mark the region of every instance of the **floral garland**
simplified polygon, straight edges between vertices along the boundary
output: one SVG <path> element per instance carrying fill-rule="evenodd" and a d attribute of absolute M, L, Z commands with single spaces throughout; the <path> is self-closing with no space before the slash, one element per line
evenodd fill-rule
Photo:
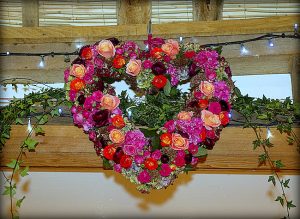
<path fill-rule="evenodd" d="M 198 44 L 188 43 L 183 44 L 171 39 L 165 40 L 158 38 L 149 39 L 145 41 L 146 49 L 142 49 L 133 41 L 121 42 L 114 38 L 110 38 L 81 48 L 78 56 L 72 63 L 70 68 L 66 69 L 64 76 L 67 99 L 74 104 L 71 108 L 74 124 L 82 128 L 94 145 L 97 155 L 101 157 L 105 163 L 113 166 L 115 171 L 122 174 L 132 182 L 138 185 L 138 189 L 142 192 L 147 192 L 151 189 L 158 189 L 165 188 L 171 184 L 179 174 L 196 166 L 199 162 L 199 158 L 206 155 L 206 149 L 211 149 L 219 139 L 221 130 L 228 124 L 230 119 L 229 114 L 233 97 L 234 85 L 232 81 L 230 68 L 224 57 L 220 55 L 219 48 L 201 48 Z M 168 96 L 180 84 L 191 82 L 191 93 L 187 96 L 184 108 L 178 113 L 174 119 L 165 122 L 164 126 L 156 130 L 156 134 L 160 137 L 157 145 L 131 122 L 127 115 L 123 113 L 119 106 L 120 100 L 110 83 L 124 79 L 137 93 L 154 95 L 161 94 Z"/>

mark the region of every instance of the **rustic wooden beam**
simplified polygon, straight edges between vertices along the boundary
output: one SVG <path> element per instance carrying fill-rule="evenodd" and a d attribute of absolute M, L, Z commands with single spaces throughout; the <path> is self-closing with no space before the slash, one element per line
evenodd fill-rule
<path fill-rule="evenodd" d="M 147 24 L 151 18 L 151 4 L 152 6 L 151 0 L 118 0 L 117 3 L 117 19 L 118 25 L 135 24 Z"/>
<path fill-rule="evenodd" d="M 41 142 L 37 147 L 35 152 L 26 152 L 23 157 L 24 161 L 23 165 L 30 165 L 35 171 L 68 171 L 72 169 L 72 171 L 98 171 L 103 167 L 101 159 L 96 156 L 92 143 L 88 140 L 88 136 L 84 134 L 82 130 L 73 126 L 53 125 L 43 126 L 47 134 L 43 137 L 34 137 Z M 227 127 L 222 131 L 220 141 L 216 144 L 214 149 L 210 151 L 206 161 L 198 164 L 198 171 L 209 173 L 228 173 L 269 174 L 270 170 L 268 166 L 258 166 L 258 155 L 264 151 L 260 148 L 253 151 L 252 141 L 256 138 L 252 129 L 243 129 L 240 127 Z M 284 136 L 273 128 L 271 129 L 273 136 L 271 141 L 275 146 L 269 149 L 272 159 L 281 159 L 286 166 L 281 170 L 283 174 L 300 174 L 299 160 L 300 156 L 295 145 L 288 145 Z M 3 151 L 0 155 L 2 168 L 9 161 L 17 156 L 19 146 L 26 136 L 26 126 L 12 126 L 11 138 L 7 143 Z M 299 135 L 300 133 L 300 127 L 293 130 Z"/>
<path fill-rule="evenodd" d="M 224 0 L 193 0 L 193 20 L 196 21 L 206 21 L 221 20 L 222 18 L 222 14 L 223 10 Z"/>
<path fill-rule="evenodd" d="M 39 25 L 39 0 L 22 0 L 22 23 L 23 27 L 38 27 Z"/>
<path fill-rule="evenodd" d="M 117 37 L 121 39 L 141 40 L 146 39 L 147 33 L 147 24 L 133 24 L 129 25 L 107 26 L 88 27 L 82 26 L 66 26 L 44 27 L 1 27 L 0 44 L 11 43 L 28 43 L 32 44 L 41 43 L 69 42 L 70 43 L 79 40 L 86 42 L 90 41 L 95 42 L 101 39 L 111 37 Z M 299 21 L 300 16 L 278 16 L 274 17 L 255 19 L 233 20 L 205 21 L 186 22 L 154 24 L 152 30 L 154 36 L 159 36 L 167 38 L 182 36 L 184 37 L 205 36 L 216 36 L 254 34 L 289 32 L 293 32 L 293 25 Z"/>
<path fill-rule="evenodd" d="M 66 68 L 70 66 L 70 63 L 65 63 L 62 57 L 47 57 L 45 60 L 46 64 L 45 68 L 41 69 L 37 67 L 39 61 L 39 57 L 32 57 L 18 58 L 18 65 L 15 64 L 16 61 L 14 57 L 4 57 L 0 59 L 1 64 L 0 67 L 0 80 L 11 78 L 25 78 L 36 79 L 41 82 L 46 83 L 63 83 L 63 73 Z M 278 55 L 276 56 L 252 56 L 229 58 L 227 59 L 230 64 L 232 71 L 233 75 L 237 76 L 246 75 L 278 74 L 288 74 L 290 71 L 290 64 L 291 55 Z M 31 81 L 27 81 L 22 79 L 23 80 L 15 80 L 14 83 L 35 83 Z M 73 59 L 75 57 L 70 57 Z"/>
<path fill-rule="evenodd" d="M 293 99 L 298 103 L 300 103 L 300 58 L 297 56 L 293 56 L 291 60 L 291 77 L 292 87 Z"/>

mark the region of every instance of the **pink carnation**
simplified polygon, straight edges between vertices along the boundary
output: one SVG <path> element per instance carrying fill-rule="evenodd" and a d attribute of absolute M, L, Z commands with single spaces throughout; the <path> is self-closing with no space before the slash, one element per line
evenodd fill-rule
<path fill-rule="evenodd" d="M 164 177 L 167 177 L 171 174 L 172 170 L 168 164 L 162 164 L 161 166 L 161 170 L 159 170 L 160 175 Z"/>
<path fill-rule="evenodd" d="M 143 170 L 145 171 L 140 172 L 138 176 L 137 175 L 137 179 L 140 180 L 138 181 L 144 184 L 145 183 L 147 183 L 151 181 L 151 177 L 147 170 Z"/>

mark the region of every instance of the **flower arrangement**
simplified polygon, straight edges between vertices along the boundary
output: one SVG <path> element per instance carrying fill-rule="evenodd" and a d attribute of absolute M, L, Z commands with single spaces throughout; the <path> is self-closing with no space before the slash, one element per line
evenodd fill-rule
<path fill-rule="evenodd" d="M 134 41 L 120 42 L 114 38 L 110 38 L 81 48 L 78 56 L 72 63 L 71 67 L 65 70 L 64 76 L 67 99 L 74 104 L 71 108 L 74 124 L 83 129 L 93 143 L 97 154 L 103 159 L 105 163 L 112 166 L 115 171 L 122 174 L 132 182 L 138 185 L 138 189 L 142 192 L 148 192 L 152 189 L 158 189 L 165 188 L 171 184 L 179 174 L 196 166 L 200 157 L 205 156 L 207 149 L 212 149 L 220 137 L 221 130 L 229 123 L 231 104 L 234 97 L 233 93 L 234 85 L 232 81 L 230 68 L 224 57 L 220 55 L 219 48 L 202 48 L 198 45 L 191 43 L 182 44 L 172 39 L 165 40 L 161 38 L 155 38 L 145 41 L 146 49 L 141 49 Z M 191 82 L 191 92 L 186 96 L 183 108 L 171 120 L 163 121 L 164 125 L 156 129 L 154 134 L 146 137 L 144 131 L 131 121 L 128 115 L 121 110 L 120 105 L 121 101 L 111 84 L 120 80 L 126 80 L 133 89 L 141 91 L 147 95 L 151 95 L 155 98 L 159 95 L 170 96 L 172 92 L 178 91 L 177 85 L 187 82 Z"/>

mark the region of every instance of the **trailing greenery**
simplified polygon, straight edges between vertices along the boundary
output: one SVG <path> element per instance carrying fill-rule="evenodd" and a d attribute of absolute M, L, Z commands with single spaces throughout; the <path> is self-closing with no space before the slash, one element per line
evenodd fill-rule
<path fill-rule="evenodd" d="M 280 203 L 286 209 L 287 213 L 286 218 L 290 217 L 289 212 L 291 208 L 295 207 L 293 201 L 288 199 L 285 192 L 289 187 L 290 179 L 282 179 L 278 172 L 284 165 L 281 160 L 273 160 L 269 152 L 269 148 L 273 146 L 271 139 L 263 137 L 261 133 L 262 128 L 273 126 L 277 128 L 281 133 L 286 135 L 288 144 L 296 144 L 300 148 L 299 139 L 293 131 L 293 126 L 300 117 L 299 105 L 292 103 L 291 99 L 279 100 L 270 99 L 265 97 L 261 98 L 254 98 L 247 96 L 242 96 L 237 88 L 236 93 L 237 97 L 233 104 L 233 109 L 242 115 L 243 120 L 237 121 L 245 128 L 252 128 L 256 137 L 253 141 L 253 149 L 260 147 L 263 149 L 263 153 L 258 157 L 258 164 L 263 165 L 268 163 L 274 173 L 268 177 L 268 182 L 270 182 L 275 186 L 278 182 L 282 190 L 282 195 L 278 195 L 275 201 Z M 31 135 L 44 135 L 45 133 L 42 127 L 52 117 L 60 116 L 58 108 L 64 105 L 69 105 L 69 102 L 64 99 L 65 93 L 64 89 L 59 89 L 49 88 L 37 93 L 32 93 L 26 96 L 22 99 L 14 99 L 8 106 L 1 108 L 0 119 L 0 125 L 1 135 L 0 144 L 1 150 L 10 137 L 11 125 L 16 124 L 25 124 L 24 119 L 31 117 L 33 128 L 29 132 L 26 138 L 20 145 L 20 151 L 16 158 L 6 165 L 11 169 L 11 176 L 7 176 L 2 172 L 6 180 L 5 188 L 3 194 L 9 196 L 11 201 L 11 214 L 12 218 L 18 218 L 17 210 L 21 205 L 26 196 L 16 197 L 16 193 L 18 186 L 14 179 L 16 175 L 23 177 L 28 176 L 29 167 L 22 166 L 22 156 L 24 152 L 35 150 L 38 143 Z M 131 113 L 131 118 L 134 123 L 154 129 L 163 125 L 165 121 L 172 119 L 173 116 L 178 113 L 183 106 L 187 94 L 172 88 L 170 92 L 170 96 L 162 95 L 159 92 L 156 96 L 150 95 L 146 95 L 145 100 L 137 99 L 130 99 L 124 91 L 120 96 L 121 102 L 120 106 L 123 111 L 130 109 Z"/>

